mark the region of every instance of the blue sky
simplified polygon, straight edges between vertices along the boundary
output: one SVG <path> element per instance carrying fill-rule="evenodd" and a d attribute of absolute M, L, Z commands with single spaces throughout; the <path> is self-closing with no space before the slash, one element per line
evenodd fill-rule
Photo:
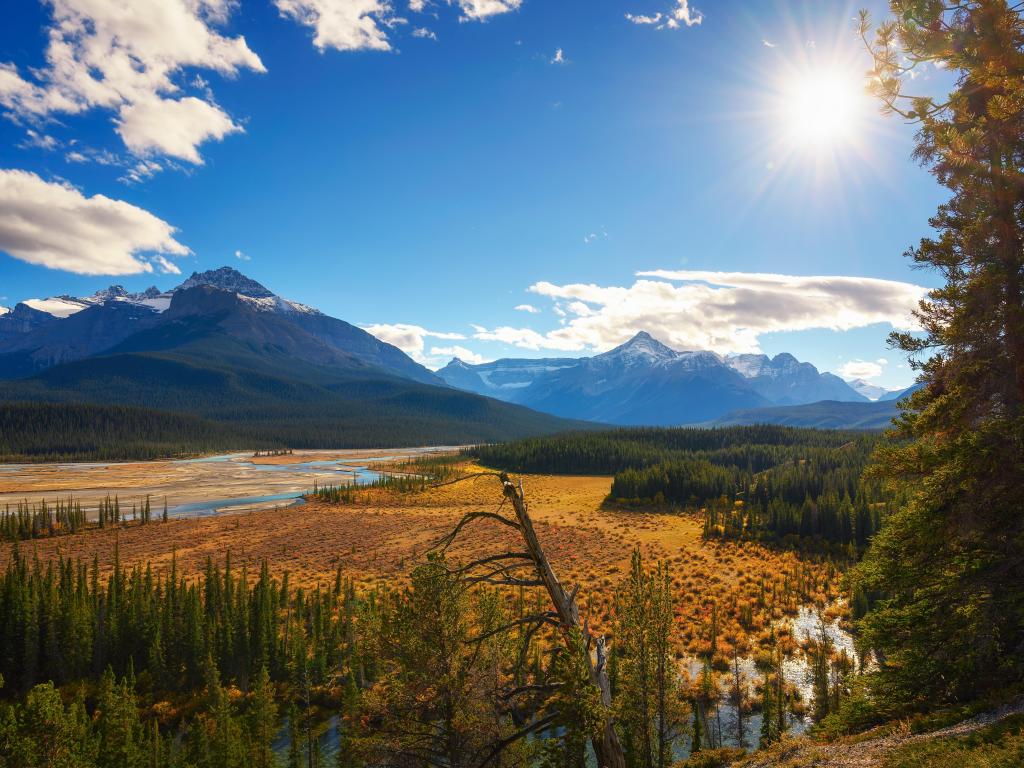
<path fill-rule="evenodd" d="M 867 68 L 852 21 L 861 3 L 700 0 L 474 0 L 386 5 L 379 0 L 140 0 L 130 2 L 67 0 L 37 5 L 27 1 L 8 14 L 0 38 L 0 304 L 63 293 L 86 295 L 115 281 L 131 289 L 174 286 L 192 271 L 232 264 L 280 294 L 367 327 L 434 366 L 456 353 L 472 358 L 591 354 L 643 328 L 676 347 L 793 353 L 825 370 L 862 370 L 887 387 L 909 384 L 911 374 L 884 338 L 934 276 L 912 270 L 901 253 L 923 236 L 944 191 L 910 159 L 912 129 L 883 117 L 857 89 L 809 108 L 828 135 L 811 140 L 794 126 L 823 73 L 838 74 L 836 91 Z M 827 122 L 832 107 L 844 110 L 840 126 Z"/>

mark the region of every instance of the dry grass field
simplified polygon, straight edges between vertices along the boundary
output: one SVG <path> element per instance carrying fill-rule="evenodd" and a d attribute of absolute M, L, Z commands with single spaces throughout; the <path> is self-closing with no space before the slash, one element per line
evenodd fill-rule
<path fill-rule="evenodd" d="M 608 477 L 560 477 L 524 475 L 524 489 L 538 533 L 563 583 L 580 586 L 580 604 L 594 626 L 606 628 L 616 587 L 628 571 L 631 552 L 639 546 L 647 562 L 668 561 L 677 594 L 681 652 L 694 653 L 708 648 L 713 605 L 717 604 L 719 658 L 752 654 L 769 639 L 771 623 L 810 601 L 823 606 L 839 596 L 839 576 L 831 566 L 748 543 L 701 540 L 701 523 L 695 515 L 607 508 L 603 503 L 612 482 Z M 96 555 L 104 568 L 113 562 L 115 547 L 123 564 L 151 563 L 156 571 L 168 568 L 173 555 L 183 573 L 198 574 L 209 557 L 220 563 L 229 551 L 234 565 L 255 574 L 266 559 L 275 573 L 289 572 L 293 583 L 308 586 L 331 583 L 338 568 L 365 588 L 379 583 L 400 584 L 415 562 L 468 511 L 496 510 L 501 501 L 501 488 L 495 477 L 478 477 L 459 483 L 412 493 L 381 489 L 362 490 L 355 504 L 335 504 L 312 500 L 303 506 L 121 527 L 22 543 L 20 547 L 44 560 L 60 556 L 90 560 Z M 450 556 L 457 559 L 509 549 L 514 533 L 494 522 L 476 521 L 464 530 Z M 11 544 L 0 547 L 0 568 L 10 559 Z M 791 650 L 796 646 L 784 628 L 777 639 Z"/>

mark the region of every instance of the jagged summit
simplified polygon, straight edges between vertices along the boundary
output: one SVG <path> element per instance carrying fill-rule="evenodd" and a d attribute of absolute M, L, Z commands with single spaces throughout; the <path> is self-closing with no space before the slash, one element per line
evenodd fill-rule
<path fill-rule="evenodd" d="M 654 338 L 647 331 L 640 331 L 628 341 L 597 357 L 605 359 L 620 359 L 651 362 L 676 358 L 680 354 Z"/>
<path fill-rule="evenodd" d="M 252 298 L 261 299 L 274 297 L 273 293 L 263 285 L 227 265 L 215 270 L 209 270 L 201 273 L 195 272 L 174 290 L 179 291 L 202 285 L 208 285 L 223 290 L 229 291 Z"/>

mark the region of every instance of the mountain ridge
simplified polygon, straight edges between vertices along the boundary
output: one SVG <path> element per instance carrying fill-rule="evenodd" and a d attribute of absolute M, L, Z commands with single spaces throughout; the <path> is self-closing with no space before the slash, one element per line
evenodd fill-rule
<path fill-rule="evenodd" d="M 676 351 L 642 330 L 618 347 L 592 357 L 524 359 L 506 358 L 489 363 L 471 364 L 456 358 L 435 373 L 450 385 L 558 415 L 624 425 L 666 426 L 704 422 L 735 410 L 821 401 L 831 399 L 856 402 L 868 401 L 834 374 L 824 373 L 784 352 L 771 358 L 766 355 L 722 355 L 704 350 Z"/>

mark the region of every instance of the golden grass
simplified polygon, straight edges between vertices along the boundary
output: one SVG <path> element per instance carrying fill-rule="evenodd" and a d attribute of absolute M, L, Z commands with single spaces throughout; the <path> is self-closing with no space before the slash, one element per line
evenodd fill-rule
<path fill-rule="evenodd" d="M 680 652 L 707 652 L 712 603 L 719 604 L 718 656 L 745 655 L 768 643 L 772 622 L 795 611 L 806 599 L 794 588 L 784 594 L 783 583 L 797 584 L 798 572 L 810 577 L 809 598 L 823 605 L 839 596 L 838 578 L 825 566 L 749 543 L 701 540 L 701 522 L 695 515 L 614 509 L 603 505 L 612 479 L 605 477 L 560 477 L 532 475 L 522 477 L 526 496 L 539 536 L 562 582 L 580 586 L 580 605 L 594 627 L 607 630 L 616 587 L 628 571 L 631 552 L 639 546 L 647 562 L 668 561 L 677 593 Z M 180 572 L 197 575 L 208 558 L 221 563 L 229 550 L 236 567 L 247 566 L 253 576 L 266 559 L 276 574 L 288 570 L 293 583 L 308 586 L 331 583 L 338 568 L 362 587 L 401 583 L 419 558 L 467 512 L 498 509 L 502 489 L 494 477 L 481 477 L 415 494 L 379 489 L 362 491 L 357 504 L 337 505 L 314 501 L 303 506 L 102 530 L 21 543 L 22 552 L 33 551 L 42 559 L 62 556 L 91 560 L 95 554 L 104 568 L 112 564 L 115 546 L 124 565 L 151 562 L 156 570 L 167 569 L 175 552 Z M 477 521 L 464 530 L 450 556 L 461 559 L 515 547 L 514 533 L 495 522 Z M 776 584 L 774 607 L 762 601 L 761 580 Z M 796 641 L 784 630 L 776 633 L 781 645 L 794 650 Z M 0 567 L 5 566 L 12 550 L 9 544 L 0 547 Z"/>

